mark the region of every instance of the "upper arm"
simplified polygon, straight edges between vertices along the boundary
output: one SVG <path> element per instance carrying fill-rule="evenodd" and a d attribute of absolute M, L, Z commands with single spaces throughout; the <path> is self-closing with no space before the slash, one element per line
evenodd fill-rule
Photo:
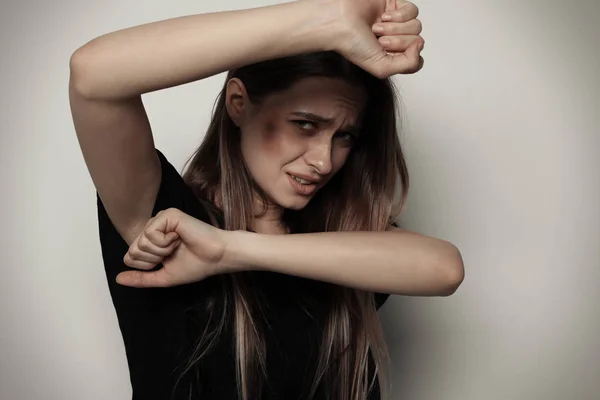
<path fill-rule="evenodd" d="M 77 136 L 84 159 L 99 196 L 102 201 L 113 224 L 129 245 L 139 231 L 151 216 L 153 205 L 160 185 L 161 171 L 160 161 L 156 153 L 150 125 L 142 102 L 141 97 L 116 101 L 95 100 L 83 95 L 77 88 L 72 67 L 69 88 L 69 96 L 72 115 Z"/>

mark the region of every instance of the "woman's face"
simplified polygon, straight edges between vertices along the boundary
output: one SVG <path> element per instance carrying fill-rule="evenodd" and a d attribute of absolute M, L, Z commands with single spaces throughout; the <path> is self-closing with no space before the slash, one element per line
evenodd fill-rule
<path fill-rule="evenodd" d="M 273 203 L 284 208 L 298 210 L 306 206 L 310 200 L 343 166 L 360 131 L 360 118 L 364 105 L 364 92 L 338 79 L 326 78 L 308 78 L 298 82 L 286 91 L 268 96 L 259 106 L 250 102 L 242 82 L 235 78 L 229 81 L 227 88 L 227 107 L 230 116 L 241 130 L 241 149 L 244 160 L 255 181 Z"/>

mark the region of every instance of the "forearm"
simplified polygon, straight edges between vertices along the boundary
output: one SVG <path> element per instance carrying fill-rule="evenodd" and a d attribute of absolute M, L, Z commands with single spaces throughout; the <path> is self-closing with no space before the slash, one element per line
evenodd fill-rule
<path fill-rule="evenodd" d="M 126 29 L 104 35 L 93 40 L 76 51 L 71 59 L 71 71 L 76 80 L 75 84 L 82 93 L 90 98 L 110 100 L 129 98 L 149 92 L 179 85 L 201 79 L 244 65 L 269 59 L 308 52 L 331 49 L 337 36 L 336 23 L 322 7 L 327 1 L 302 0 L 273 6 L 244 10 L 194 15 L 155 22 Z"/>
<path fill-rule="evenodd" d="M 404 295 L 429 296 L 449 295 L 454 292 L 463 279 L 463 266 L 460 254 L 456 247 L 445 241 L 432 238 L 401 230 L 384 232 L 341 232 L 285 235 L 264 235 L 246 232 L 232 232 L 227 246 L 225 267 L 234 270 L 265 270 L 314 279 L 363 290 Z"/>

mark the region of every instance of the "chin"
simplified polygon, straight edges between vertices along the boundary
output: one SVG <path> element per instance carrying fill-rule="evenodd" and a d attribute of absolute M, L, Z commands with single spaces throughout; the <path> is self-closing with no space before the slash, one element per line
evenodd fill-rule
<path fill-rule="evenodd" d="M 300 200 L 292 201 L 287 204 L 283 205 L 282 203 L 282 205 L 284 208 L 292 210 L 297 211 L 301 210 L 306 207 L 310 200 L 311 199 L 302 199 Z"/>
<path fill-rule="evenodd" d="M 283 208 L 297 211 L 305 208 L 312 198 L 313 197 L 295 196 L 281 196 L 283 197 L 278 199 L 277 204 Z"/>
<path fill-rule="evenodd" d="M 269 199 L 275 204 L 282 208 L 297 211 L 301 210 L 306 207 L 318 191 L 318 189 L 309 195 L 303 195 L 298 193 L 290 188 L 288 183 L 286 181 L 284 185 L 281 184 L 263 188 L 263 190 Z"/>

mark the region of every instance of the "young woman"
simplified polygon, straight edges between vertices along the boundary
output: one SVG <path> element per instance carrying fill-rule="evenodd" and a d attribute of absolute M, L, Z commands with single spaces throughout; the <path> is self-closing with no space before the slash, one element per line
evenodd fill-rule
<path fill-rule="evenodd" d="M 382 398 L 388 354 L 376 311 L 390 295 L 452 295 L 464 277 L 460 253 L 451 243 L 399 229 L 393 223 L 406 197 L 408 177 L 396 130 L 394 91 L 389 76 L 399 73 L 413 73 L 422 68 L 420 26 L 417 7 L 410 2 L 377 0 L 304 0 L 256 9 L 190 16 L 153 23 L 104 35 L 79 48 L 71 58 L 70 98 L 74 123 L 84 157 L 97 191 L 100 238 L 108 283 L 125 344 L 134 399 L 312 399 L 361 400 Z M 229 72 L 202 144 L 182 177 L 155 146 L 141 99 L 141 94 L 201 79 L 225 71 Z"/>

